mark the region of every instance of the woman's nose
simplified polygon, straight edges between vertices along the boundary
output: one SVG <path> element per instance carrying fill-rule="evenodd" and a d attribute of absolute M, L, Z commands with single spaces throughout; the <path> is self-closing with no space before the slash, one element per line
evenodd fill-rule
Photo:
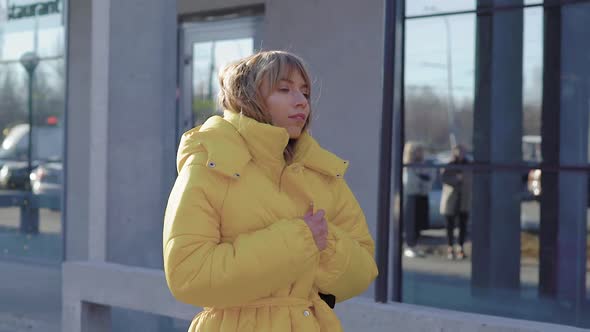
<path fill-rule="evenodd" d="M 306 97 L 303 93 L 299 92 L 296 92 L 295 95 L 295 100 L 296 106 L 303 106 L 303 107 L 307 106 L 308 102 L 307 98 Z"/>

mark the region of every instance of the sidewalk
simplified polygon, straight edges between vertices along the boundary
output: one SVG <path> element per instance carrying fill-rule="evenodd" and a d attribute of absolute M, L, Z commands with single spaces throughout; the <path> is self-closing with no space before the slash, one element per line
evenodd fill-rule
<path fill-rule="evenodd" d="M 0 262 L 0 303 L 0 332 L 59 332 L 61 323 L 61 271 L 59 266 L 33 266 L 20 263 Z M 43 280 L 42 284 L 38 280 Z"/>

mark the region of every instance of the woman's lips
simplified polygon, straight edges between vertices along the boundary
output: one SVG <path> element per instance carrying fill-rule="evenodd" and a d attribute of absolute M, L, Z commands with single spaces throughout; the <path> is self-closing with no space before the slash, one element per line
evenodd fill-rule
<path fill-rule="evenodd" d="M 288 117 L 291 119 L 299 120 L 301 121 L 305 121 L 306 119 L 306 115 L 302 113 L 297 113 L 299 114 L 295 114 L 291 116 Z"/>

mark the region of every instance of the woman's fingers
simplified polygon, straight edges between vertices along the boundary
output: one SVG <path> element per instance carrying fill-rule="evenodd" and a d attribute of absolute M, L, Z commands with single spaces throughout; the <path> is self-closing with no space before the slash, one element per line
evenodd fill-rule
<path fill-rule="evenodd" d="M 313 203 L 310 203 L 310 207 L 304 217 L 305 221 L 312 232 L 318 249 L 323 250 L 327 247 L 327 241 L 328 229 L 327 222 L 325 218 L 325 210 L 321 209 L 314 213 L 313 210 Z"/>
<path fill-rule="evenodd" d="M 315 219 L 319 219 L 320 220 L 324 219 L 325 215 L 325 211 L 322 209 L 319 210 L 313 215 Z"/>

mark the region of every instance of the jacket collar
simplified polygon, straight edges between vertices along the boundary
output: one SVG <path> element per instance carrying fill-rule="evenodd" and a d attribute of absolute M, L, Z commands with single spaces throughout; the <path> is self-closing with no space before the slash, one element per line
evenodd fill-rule
<path fill-rule="evenodd" d="M 277 166 L 281 167 L 285 164 L 283 153 L 289 141 L 289 135 L 286 129 L 262 123 L 241 114 L 226 110 L 224 113 L 224 119 L 232 125 L 244 141 L 253 160 L 260 164 L 272 167 Z"/>
<path fill-rule="evenodd" d="M 214 116 L 208 119 L 204 124 L 185 133 L 182 137 L 177 157 L 178 171 L 182 168 L 188 157 L 198 151 L 207 150 L 206 166 L 227 176 L 238 178 L 243 170 L 250 160 L 256 160 L 264 167 L 272 169 L 282 169 L 285 165 L 283 152 L 289 141 L 289 135 L 285 129 L 262 123 L 235 112 L 225 111 L 224 117 Z M 332 153 L 322 148 L 308 132 L 304 132 L 297 141 L 294 153 L 293 164 L 300 164 L 319 173 L 332 177 L 339 178 L 343 177 L 348 167 L 348 161 L 343 160 Z"/>
<path fill-rule="evenodd" d="M 349 162 L 340 158 L 327 150 L 323 149 L 311 135 L 306 130 L 299 138 L 295 149 L 295 153 L 293 162 L 302 164 L 306 167 L 322 174 L 333 177 L 342 178 L 346 172 L 349 164 Z"/>

